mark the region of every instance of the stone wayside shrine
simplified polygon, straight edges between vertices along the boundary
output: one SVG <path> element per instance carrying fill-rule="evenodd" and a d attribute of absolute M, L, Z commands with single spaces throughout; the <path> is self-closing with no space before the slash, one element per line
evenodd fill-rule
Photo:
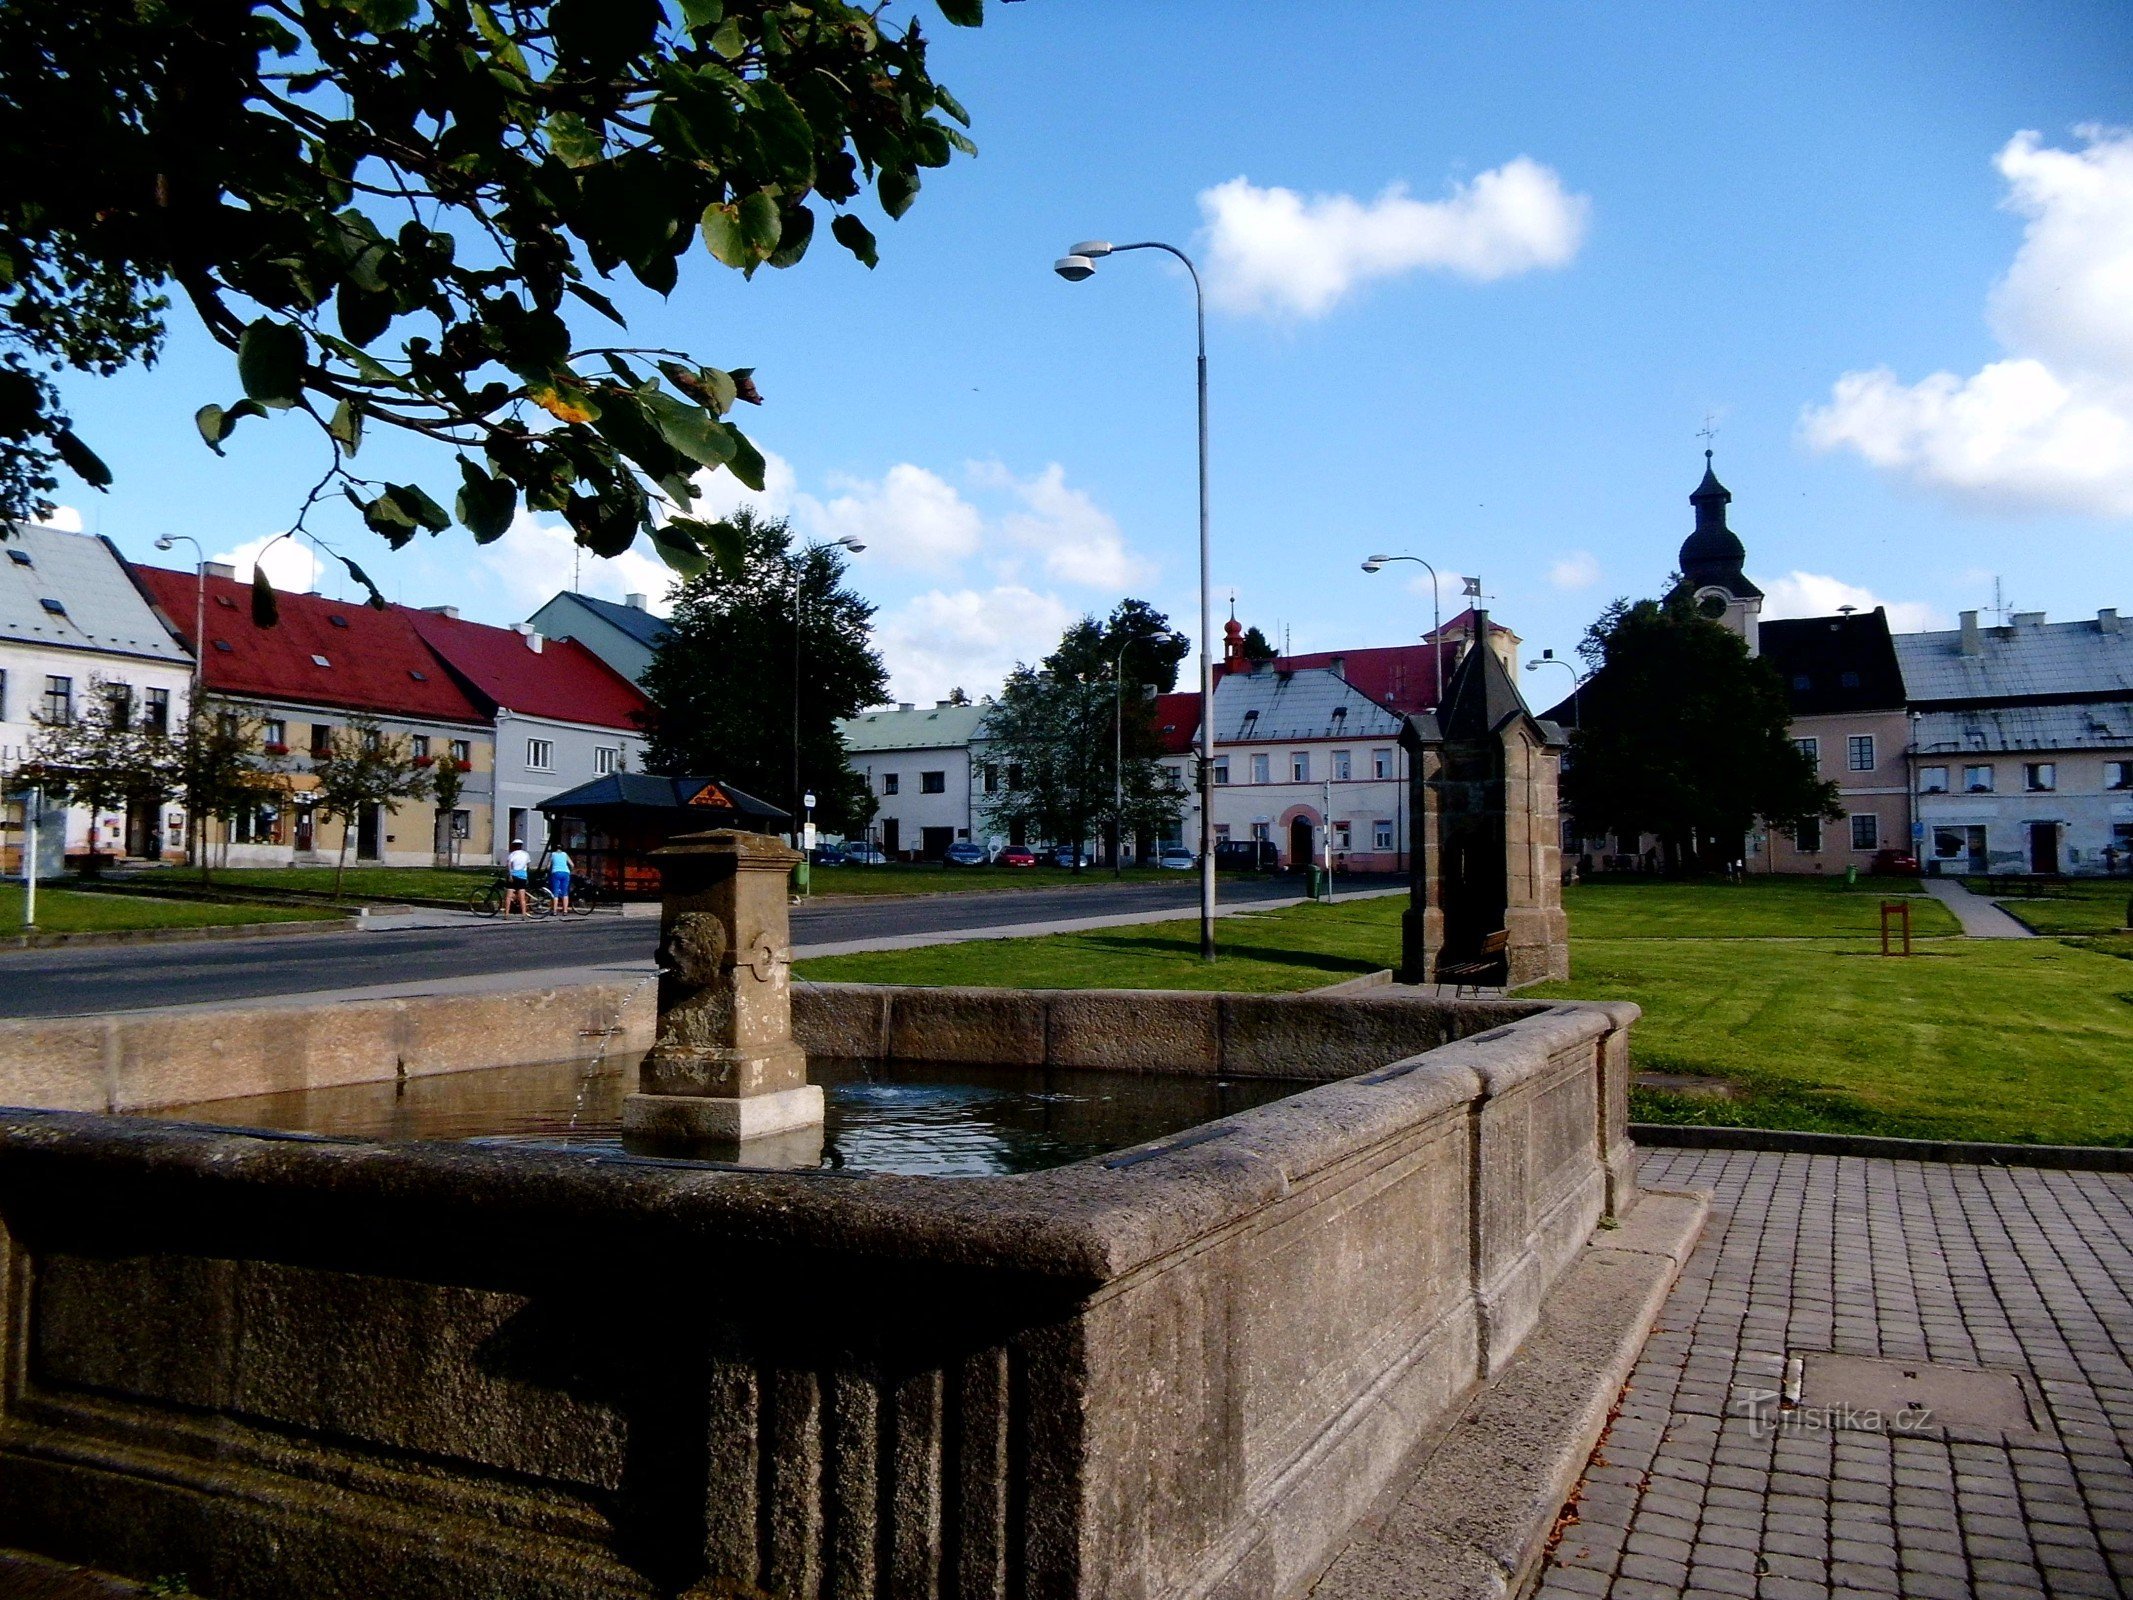
<path fill-rule="evenodd" d="M 1403 918 L 1401 979 L 1410 983 L 1434 983 L 1452 966 L 1494 965 L 1496 981 L 1512 987 L 1569 976 L 1567 927 L 1562 905 L 1557 782 L 1566 739 L 1556 725 L 1535 718 L 1495 652 L 1469 648 L 1455 671 L 1438 708 L 1409 717 L 1401 739 L 1411 758 L 1412 903 Z M 1486 637 L 1487 614 L 1476 612 L 1475 637 Z"/>
<path fill-rule="evenodd" d="M 657 1039 L 640 1068 L 639 1090 L 623 1103 L 623 1130 L 634 1141 L 681 1146 L 740 1146 L 746 1157 L 780 1164 L 818 1159 L 824 1113 L 823 1089 L 808 1082 L 806 1054 L 792 1038 L 788 882 L 799 855 L 771 837 L 730 829 L 684 836 L 653 853 L 664 885 L 659 967 Z M 813 1142 L 813 1155 L 788 1147 Z"/>

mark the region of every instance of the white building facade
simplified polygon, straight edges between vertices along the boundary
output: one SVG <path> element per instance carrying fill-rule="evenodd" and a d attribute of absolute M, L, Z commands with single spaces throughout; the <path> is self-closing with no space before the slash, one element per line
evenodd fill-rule
<path fill-rule="evenodd" d="M 973 840 L 989 847 L 1007 841 L 991 839 L 983 802 L 1005 782 L 1005 773 L 984 758 L 982 728 L 990 703 L 958 705 L 943 701 L 926 708 L 907 703 L 892 709 L 869 711 L 839 723 L 848 765 L 865 779 L 878 807 L 867 837 L 893 859 L 940 859 L 950 844 Z"/>

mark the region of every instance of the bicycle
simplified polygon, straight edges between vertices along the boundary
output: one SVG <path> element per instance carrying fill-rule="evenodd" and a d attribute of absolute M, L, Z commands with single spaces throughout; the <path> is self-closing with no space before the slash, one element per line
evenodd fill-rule
<path fill-rule="evenodd" d="M 502 914 L 506 897 L 512 886 L 507 874 L 500 874 L 469 899 L 469 909 L 473 914 L 492 917 Z M 545 884 L 529 881 L 524 890 L 530 916 L 557 916 L 555 897 Z M 597 887 L 590 882 L 573 880 L 571 888 L 569 915 L 588 916 L 595 910 L 599 897 Z"/>

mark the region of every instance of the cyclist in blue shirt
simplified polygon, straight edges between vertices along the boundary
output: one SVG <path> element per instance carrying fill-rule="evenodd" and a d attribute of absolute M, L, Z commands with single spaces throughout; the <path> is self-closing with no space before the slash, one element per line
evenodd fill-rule
<path fill-rule="evenodd" d="M 570 911 L 570 892 L 573 864 L 566 851 L 560 847 L 552 847 L 549 853 L 549 887 L 555 903 L 554 908 L 557 915 L 566 914 Z"/>

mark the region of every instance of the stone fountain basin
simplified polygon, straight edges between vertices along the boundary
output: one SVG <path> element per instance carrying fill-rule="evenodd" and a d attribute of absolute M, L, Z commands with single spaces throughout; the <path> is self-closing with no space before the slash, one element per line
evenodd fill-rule
<path fill-rule="evenodd" d="M 8 1360 L 0 1419 L 0 1543 L 145 1576 L 182 1569 L 209 1596 L 606 1597 L 700 1594 L 1185 1597 L 1298 1594 L 1477 1382 L 1504 1366 L 1597 1221 L 1635 1198 L 1626 1117 L 1628 1005 L 1445 1002 L 1402 995 L 1260 996 L 811 987 L 794 993 L 795 1036 L 811 1054 L 1322 1079 L 1322 1087 L 1113 1155 L 1026 1176 L 946 1179 L 770 1172 L 560 1150 L 323 1141 L 55 1111 L 0 1113 L 0 1199 Z"/>

